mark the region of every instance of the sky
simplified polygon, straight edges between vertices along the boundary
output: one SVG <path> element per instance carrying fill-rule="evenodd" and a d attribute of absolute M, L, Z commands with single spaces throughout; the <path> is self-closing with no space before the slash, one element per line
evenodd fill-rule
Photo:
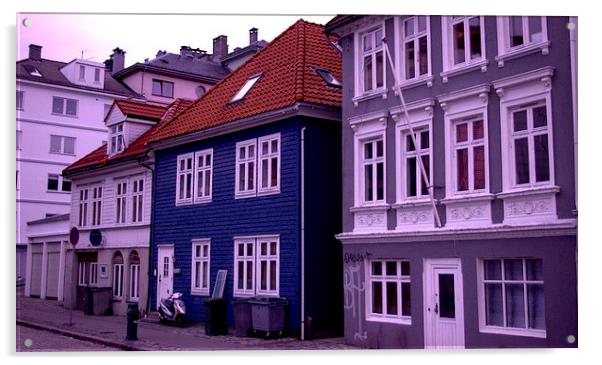
<path fill-rule="evenodd" d="M 108 58 L 114 48 L 118 47 L 126 51 L 125 66 L 153 58 L 160 49 L 173 53 L 179 53 L 180 46 L 188 46 L 212 52 L 212 40 L 219 35 L 227 35 L 230 52 L 236 47 L 243 47 L 249 44 L 249 29 L 255 27 L 259 29 L 259 39 L 270 41 L 301 17 L 308 21 L 324 24 L 335 16 L 279 15 L 201 15 L 177 14 L 132 14 L 98 13 L 94 14 L 18 13 L 17 18 L 17 60 L 27 58 L 29 44 L 42 45 L 42 57 L 47 59 L 68 62 L 76 58 L 82 58 L 93 61 L 102 62 Z"/>

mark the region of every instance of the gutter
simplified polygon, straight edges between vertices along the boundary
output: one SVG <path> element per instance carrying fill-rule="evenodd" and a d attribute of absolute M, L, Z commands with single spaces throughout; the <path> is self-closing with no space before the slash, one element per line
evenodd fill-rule
<path fill-rule="evenodd" d="M 304 158 L 305 150 L 305 133 L 306 127 L 302 127 L 301 132 L 301 154 L 300 158 L 301 170 L 301 211 L 301 252 L 301 337 L 301 341 L 305 341 L 305 208 L 304 204 L 305 200 L 305 156 Z"/>

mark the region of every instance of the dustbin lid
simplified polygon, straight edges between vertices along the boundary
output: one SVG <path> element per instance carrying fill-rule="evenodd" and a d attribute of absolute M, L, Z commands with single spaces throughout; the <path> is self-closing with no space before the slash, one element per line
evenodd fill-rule
<path fill-rule="evenodd" d="M 249 300 L 249 303 L 253 304 L 264 305 L 287 305 L 288 303 L 287 299 L 286 298 L 274 297 L 254 297 Z"/>

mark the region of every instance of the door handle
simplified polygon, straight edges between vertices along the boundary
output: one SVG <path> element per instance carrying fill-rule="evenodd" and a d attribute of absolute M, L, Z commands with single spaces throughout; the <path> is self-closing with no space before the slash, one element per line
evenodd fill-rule
<path fill-rule="evenodd" d="M 438 304 L 439 303 L 435 304 L 434 310 L 435 314 L 438 314 L 439 312 L 439 308 Z"/>

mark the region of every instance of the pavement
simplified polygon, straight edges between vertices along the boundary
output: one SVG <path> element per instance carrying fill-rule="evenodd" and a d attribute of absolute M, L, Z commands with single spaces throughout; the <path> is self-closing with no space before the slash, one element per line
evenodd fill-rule
<path fill-rule="evenodd" d="M 18 289 L 16 317 L 17 331 L 21 327 L 26 327 L 37 330 L 49 332 L 77 340 L 91 342 L 108 348 L 130 351 L 149 351 L 248 350 L 327 350 L 360 349 L 345 343 L 343 338 L 334 338 L 303 341 L 289 337 L 274 339 L 266 339 L 250 337 L 236 337 L 232 335 L 220 336 L 206 336 L 203 324 L 193 323 L 182 327 L 160 324 L 154 316 L 139 321 L 138 328 L 138 341 L 130 341 L 125 339 L 126 331 L 126 316 L 96 316 L 84 315 L 82 311 L 65 309 L 59 302 L 26 297 Z M 23 333 L 17 333 L 17 340 L 18 352 L 20 343 L 28 339 L 23 337 Z"/>
<path fill-rule="evenodd" d="M 108 347 L 97 343 L 77 339 L 67 336 L 61 335 L 47 331 L 18 325 L 16 328 L 16 338 L 17 352 L 49 352 L 68 351 L 72 352 L 93 351 L 118 351 L 119 349 Z"/>

